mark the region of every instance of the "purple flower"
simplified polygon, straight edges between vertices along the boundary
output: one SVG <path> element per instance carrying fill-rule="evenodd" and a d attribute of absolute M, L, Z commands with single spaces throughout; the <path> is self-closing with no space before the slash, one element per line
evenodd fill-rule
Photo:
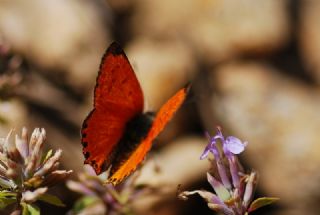
<path fill-rule="evenodd" d="M 220 177 L 223 184 L 228 190 L 232 189 L 231 183 L 227 171 L 226 167 L 223 163 L 223 157 L 226 157 L 229 163 L 230 172 L 233 186 L 239 189 L 239 181 L 238 166 L 237 161 L 235 155 L 239 154 L 244 151 L 247 142 L 242 143 L 240 139 L 232 136 L 224 137 L 219 127 L 217 127 L 217 131 L 216 135 L 212 137 L 207 133 L 206 134 L 209 142 L 204 151 L 200 157 L 200 159 L 206 158 L 210 151 L 214 156 L 214 157 L 218 171 Z M 221 142 L 222 146 L 223 153 L 221 155 L 218 149 L 218 143 Z"/>
<path fill-rule="evenodd" d="M 216 135 L 212 137 L 206 132 L 207 137 L 209 142 L 204 151 L 200 157 L 200 159 L 206 158 L 210 151 L 214 156 L 215 160 L 219 174 L 221 180 L 225 187 L 229 190 L 231 189 L 231 183 L 229 178 L 227 172 L 225 165 L 223 165 L 223 156 L 227 157 L 229 164 L 230 168 L 230 172 L 232 179 L 232 183 L 234 187 L 239 187 L 239 182 L 238 167 L 235 155 L 239 154 L 244 151 L 244 150 L 248 142 L 243 142 L 237 138 L 232 136 L 224 137 L 219 127 L 217 127 L 217 131 Z M 222 143 L 223 154 L 221 155 L 218 149 L 218 142 Z"/>
<path fill-rule="evenodd" d="M 217 129 L 217 133 L 216 135 L 212 137 L 206 131 L 206 135 L 209 141 L 209 142 L 204 151 L 200 157 L 200 159 L 203 159 L 207 157 L 210 151 L 215 157 L 215 158 L 220 157 L 219 152 L 217 148 L 217 142 L 219 139 L 222 143 L 223 150 L 225 155 L 228 157 L 230 156 L 239 154 L 244 151 L 244 150 L 247 145 L 247 141 L 243 142 L 239 139 L 233 136 L 228 136 L 226 139 L 223 135 L 220 128 L 218 126 Z"/>
<path fill-rule="evenodd" d="M 79 173 L 77 181 L 71 180 L 67 181 L 67 187 L 72 190 L 81 194 L 82 194 L 82 198 L 80 198 L 69 213 L 70 215 L 77 214 L 106 214 L 111 215 L 124 214 L 133 214 L 133 202 L 139 197 L 144 194 L 151 193 L 152 188 L 147 186 L 143 184 L 137 184 L 136 180 L 139 176 L 139 172 L 136 172 L 128 178 L 125 182 L 120 184 L 116 186 L 109 184 L 105 184 L 107 174 L 102 174 L 97 177 L 91 166 L 86 165 L 84 172 Z M 79 205 L 84 206 L 79 209 Z"/>
<path fill-rule="evenodd" d="M 226 156 L 236 155 L 239 154 L 244 151 L 245 148 L 247 144 L 247 141 L 243 142 L 239 139 L 233 136 L 229 136 L 224 140 L 223 141 L 223 149 Z"/>
<path fill-rule="evenodd" d="M 256 185 L 257 177 L 257 173 L 253 172 L 246 174 L 238 169 L 241 165 L 237 159 L 237 155 L 244 151 L 245 147 L 247 146 L 247 142 L 243 142 L 239 139 L 233 136 L 224 137 L 219 127 L 218 126 L 216 135 L 212 137 L 207 133 L 206 134 L 209 142 L 199 159 L 205 159 L 211 151 L 214 157 L 213 163 L 218 171 L 213 175 L 207 173 L 207 179 L 214 191 L 214 193 L 204 190 L 185 191 L 180 193 L 179 197 L 184 200 L 188 198 L 188 196 L 196 194 L 200 195 L 207 203 L 209 208 L 222 214 L 229 215 L 243 215 L 255 210 L 260 207 L 270 204 L 278 199 L 276 198 L 259 198 L 252 202 L 253 192 Z"/>
<path fill-rule="evenodd" d="M 48 188 L 64 181 L 72 172 L 71 170 L 59 170 L 59 165 L 62 152 L 59 148 L 55 153 L 52 149 L 45 153 L 44 146 L 46 138 L 46 131 L 42 128 L 35 128 L 30 138 L 28 136 L 27 128 L 23 128 L 21 135 L 16 135 L 13 142 L 11 137 L 13 133 L 12 129 L 5 138 L 0 138 L 0 191 L 3 195 L 0 195 L 1 209 L 11 204 L 15 204 L 15 210 L 12 214 L 25 214 L 35 213 L 40 214 L 39 208 L 34 205 L 37 201 L 43 201 L 58 206 L 65 206 L 57 197 L 47 193 Z"/>
<path fill-rule="evenodd" d="M 219 158 L 220 157 L 219 154 L 218 147 L 217 149 L 216 142 L 217 136 L 213 137 L 210 136 L 208 132 L 205 133 L 205 134 L 208 139 L 209 142 L 204 151 L 200 157 L 201 161 L 203 159 L 205 159 L 208 155 L 210 151 L 215 157 L 215 158 Z"/>

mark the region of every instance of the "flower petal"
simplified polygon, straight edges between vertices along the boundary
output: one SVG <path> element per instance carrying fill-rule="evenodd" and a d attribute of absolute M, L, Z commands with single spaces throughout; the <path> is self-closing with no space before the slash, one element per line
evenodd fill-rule
<path fill-rule="evenodd" d="M 240 189 L 240 180 L 238 167 L 237 158 L 237 157 L 233 155 L 228 157 L 229 164 L 231 177 L 232 177 L 232 181 L 234 188 L 236 188 Z"/>
<path fill-rule="evenodd" d="M 215 159 L 219 159 L 220 155 L 219 157 L 219 152 L 216 146 L 216 140 L 215 138 L 211 138 L 208 132 L 205 133 L 205 134 L 209 142 L 206 147 L 204 151 L 200 157 L 201 160 L 207 157 L 210 151 L 213 155 L 214 155 Z"/>
<path fill-rule="evenodd" d="M 49 158 L 39 170 L 38 169 L 34 175 L 35 176 L 42 176 L 46 174 L 55 167 L 55 165 L 59 160 L 62 154 L 62 150 L 60 149 L 58 149 L 53 156 Z"/>
<path fill-rule="evenodd" d="M 41 131 L 39 128 L 35 128 L 33 132 L 30 140 L 29 147 L 29 156 L 27 160 L 26 171 L 25 169 L 25 174 L 28 175 L 32 174 L 35 170 L 40 165 L 42 153 L 42 146 L 43 146 L 46 135 L 46 133 L 44 129 L 42 127 Z"/>
<path fill-rule="evenodd" d="M 208 203 L 208 207 L 213 210 L 219 213 L 226 215 L 235 215 L 235 212 L 231 209 L 226 206 L 227 205 L 222 205 L 218 204 Z"/>
<path fill-rule="evenodd" d="M 71 180 L 68 180 L 66 183 L 66 184 L 69 189 L 82 194 L 86 195 L 95 196 L 96 194 L 95 192 L 81 183 Z"/>
<path fill-rule="evenodd" d="M 207 145 L 205 149 L 202 154 L 201 153 L 200 160 L 201 160 L 205 159 L 208 155 L 210 150 L 210 145 Z"/>
<path fill-rule="evenodd" d="M 29 153 L 29 147 L 27 141 L 25 139 L 21 138 L 17 135 L 16 134 L 15 140 L 17 149 L 22 157 L 23 159 L 27 158 L 27 157 Z"/>
<path fill-rule="evenodd" d="M 21 154 L 19 152 L 16 147 L 16 145 L 15 141 L 11 141 L 9 140 L 13 131 L 14 130 L 10 130 L 10 131 L 7 136 L 5 140 L 5 153 L 9 158 L 17 163 L 20 163 L 22 160 Z"/>
<path fill-rule="evenodd" d="M 222 183 L 221 183 L 208 173 L 207 174 L 207 179 L 208 181 L 211 185 L 215 191 L 218 196 L 222 201 L 226 201 L 231 198 L 231 196 L 229 192 L 224 186 Z"/>
<path fill-rule="evenodd" d="M 234 154 L 239 154 L 244 151 L 245 147 L 247 144 L 247 142 L 241 143 L 243 142 L 239 139 L 235 137 L 232 136 L 228 136 L 224 144 L 224 148 L 226 149 Z"/>
<path fill-rule="evenodd" d="M 222 141 L 224 141 L 224 137 L 222 133 L 221 128 L 220 126 L 217 126 L 217 131 L 215 136 L 214 137 L 215 140 L 220 139 Z"/>
<path fill-rule="evenodd" d="M 71 170 L 68 171 L 64 170 L 55 170 L 47 175 L 44 179 L 41 185 L 42 186 L 52 187 L 53 186 L 64 181 L 68 178 L 73 171 Z"/>
<path fill-rule="evenodd" d="M 257 173 L 252 171 L 247 180 L 248 180 L 246 185 L 244 194 L 243 199 L 243 205 L 246 209 L 247 208 L 253 197 L 254 191 L 257 181 Z"/>
<path fill-rule="evenodd" d="M 206 202 L 211 203 L 211 201 L 215 195 L 215 194 L 212 193 L 208 191 L 204 190 L 195 190 L 193 191 L 186 191 L 179 193 L 178 198 L 179 198 L 183 200 L 187 200 L 188 198 L 188 196 L 196 194 L 200 195 L 205 201 L 206 199 Z"/>
<path fill-rule="evenodd" d="M 26 191 L 22 193 L 22 198 L 21 200 L 22 202 L 31 203 L 35 202 L 38 198 L 40 196 L 44 194 L 49 189 L 46 187 L 42 187 L 44 188 L 39 188 L 33 191 Z"/>

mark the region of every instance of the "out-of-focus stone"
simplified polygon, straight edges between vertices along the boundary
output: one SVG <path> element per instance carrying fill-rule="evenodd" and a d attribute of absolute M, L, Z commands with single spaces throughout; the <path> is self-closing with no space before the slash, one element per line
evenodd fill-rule
<path fill-rule="evenodd" d="M 247 149 L 243 155 L 251 167 L 258 171 L 260 176 L 259 187 L 263 189 L 266 195 L 280 197 L 280 203 L 285 207 L 299 211 L 303 214 L 317 214 L 319 207 L 315 202 L 319 201 L 320 187 L 318 182 L 320 178 L 319 168 L 320 164 L 320 147 L 318 134 L 320 125 L 320 117 L 319 113 L 320 102 L 319 98 L 320 94 L 319 89 L 315 89 L 281 75 L 268 66 L 252 63 L 242 63 L 238 62 L 220 66 L 210 77 L 210 83 L 217 90 L 210 100 L 211 111 L 215 113 L 223 128 L 230 129 L 233 135 L 249 142 Z"/>
<path fill-rule="evenodd" d="M 26 125 L 27 121 L 27 111 L 25 106 L 19 101 L 15 99 L 10 99 L 12 100 L 2 101 L 0 103 L 0 137 L 2 138 L 7 136 L 8 132 L 12 129 L 17 129 L 17 131 L 21 131 L 19 130 L 24 126 L 28 126 Z"/>
<path fill-rule="evenodd" d="M 107 0 L 108 3 L 112 9 L 117 11 L 118 12 L 125 11 L 125 10 L 130 8 L 134 6 L 135 1 L 131 0 Z"/>
<path fill-rule="evenodd" d="M 197 180 L 206 179 L 206 171 L 208 171 L 210 163 L 205 160 L 200 160 L 199 158 L 207 143 L 205 138 L 195 137 L 186 137 L 180 138 L 162 150 L 158 154 L 154 154 L 149 153 L 147 161 L 141 170 L 141 174 L 137 180 L 137 183 L 147 184 L 154 187 L 158 187 L 163 194 L 170 194 L 170 196 L 177 192 L 178 185 L 187 185 Z M 152 205 L 159 201 L 164 197 L 168 197 L 168 195 L 152 195 L 145 198 L 139 198 L 135 203 L 139 210 L 148 211 Z M 159 168 L 159 172 L 155 170 Z M 150 214 L 148 213 L 140 213 L 143 214 Z"/>
<path fill-rule="evenodd" d="M 185 47 L 182 43 L 173 41 L 163 42 L 140 39 L 131 43 L 129 47 L 126 50 L 129 59 L 141 84 L 144 92 L 146 108 L 148 110 L 157 110 L 179 89 L 187 84 L 193 78 L 195 71 L 195 62 L 189 49 Z"/>
<path fill-rule="evenodd" d="M 28 119 L 29 128 L 33 128 L 39 125 L 47 130 L 46 137 L 46 144 L 50 146 L 48 148 L 58 149 L 62 149 L 62 155 L 60 160 L 63 165 L 65 169 L 70 169 L 75 172 L 79 172 L 83 170 L 84 161 L 84 157 L 82 153 L 82 147 L 80 144 L 80 136 L 65 135 L 67 131 L 63 131 L 63 128 L 56 126 L 51 122 L 37 114 L 34 114 L 34 116 Z M 70 177 L 75 177 L 75 174 Z"/>
<path fill-rule="evenodd" d="M 207 143 L 206 139 L 203 136 L 202 138 L 193 136 L 194 137 L 186 137 L 180 138 L 175 141 L 171 144 L 166 147 L 158 153 L 149 153 L 148 157 L 148 161 L 141 170 L 141 175 L 137 182 L 140 183 L 146 183 L 152 185 L 165 184 L 169 185 L 170 184 L 175 186 L 179 184 L 187 184 L 197 180 L 202 179 L 199 177 L 206 177 L 206 172 L 209 168 L 209 163 L 204 160 L 199 160 L 200 156 L 204 149 Z M 156 166 L 160 169 L 159 172 L 155 171 Z"/>
<path fill-rule="evenodd" d="M 66 75 L 58 74 L 61 81 L 66 80 L 70 85 L 80 89 L 88 86 L 88 82 L 93 79 L 94 74 L 97 70 L 103 51 L 106 46 L 108 36 L 104 29 L 104 24 L 96 8 L 93 3 L 85 1 L 65 1 L 61 0 L 51 1 L 40 1 L 42 0 L 26 1 L 21 0 L 15 1 L 5 0 L 0 2 L 0 33 L 4 38 L 12 47 L 14 51 L 22 54 L 31 61 L 45 70 L 50 69 L 66 71 Z"/>
<path fill-rule="evenodd" d="M 313 76 L 318 83 L 320 83 L 320 30 L 319 26 L 320 14 L 320 2 L 316 0 L 307 0 L 305 1 L 301 1 L 301 5 L 300 16 L 301 19 L 300 24 L 300 29 L 299 33 L 302 56 L 303 59 L 308 72 Z"/>
<path fill-rule="evenodd" d="M 186 42 L 201 54 L 202 59 L 208 62 L 217 62 L 245 52 L 247 53 L 266 52 L 273 50 L 281 46 L 287 40 L 289 32 L 288 1 L 268 0 L 270 1 L 242 0 L 235 1 L 231 0 L 204 0 L 196 1 L 192 0 L 178 1 L 165 0 L 161 1 L 156 1 L 140 0 L 136 7 L 136 12 L 133 19 L 134 32 L 139 35 L 157 38 L 178 38 L 182 41 Z"/>

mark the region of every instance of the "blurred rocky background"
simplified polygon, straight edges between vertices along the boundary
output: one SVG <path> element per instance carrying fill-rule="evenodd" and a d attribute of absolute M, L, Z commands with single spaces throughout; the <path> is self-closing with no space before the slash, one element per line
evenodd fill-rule
<path fill-rule="evenodd" d="M 155 143 L 153 152 L 148 155 L 148 160 L 142 170 L 141 181 L 163 188 L 163 192 L 138 200 L 136 206 L 140 214 L 162 215 L 191 214 L 212 214 L 202 200 L 196 197 L 186 202 L 176 200 L 177 184 L 182 184 L 182 189 L 209 188 L 205 175 L 209 167 L 208 161 L 198 161 L 206 142 L 203 132 L 214 133 L 216 125 L 220 125 L 226 134 L 233 135 L 250 142 L 242 158 L 247 167 L 258 171 L 260 177 L 257 196 L 272 196 L 281 198 L 278 203 L 255 213 L 280 215 L 319 214 L 320 188 L 320 142 L 317 136 L 320 128 L 320 30 L 320 2 L 316 0 L 186 0 L 182 1 L 118 0 L 68 0 L 43 1 L 1 0 L 0 6 L 0 134 L 3 138 L 12 127 L 19 131 L 24 124 L 30 131 L 35 127 L 46 128 L 49 146 L 63 149 L 62 163 L 66 169 L 73 169 L 76 173 L 82 170 L 83 162 L 79 132 L 83 120 L 92 107 L 93 91 L 101 57 L 111 41 L 118 41 L 124 48 L 139 79 L 145 94 L 147 110 L 156 110 L 176 91 L 189 82 L 193 83 L 190 95 L 182 108 Z M 40 206 L 44 214 L 64 214 L 70 209 L 77 196 L 62 186 L 52 191 L 67 204 L 66 208 L 56 208 L 44 204 Z"/>

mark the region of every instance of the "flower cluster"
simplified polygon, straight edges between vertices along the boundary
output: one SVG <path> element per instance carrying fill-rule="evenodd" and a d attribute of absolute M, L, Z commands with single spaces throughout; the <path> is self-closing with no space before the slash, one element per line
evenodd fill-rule
<path fill-rule="evenodd" d="M 0 139 L 0 209 L 4 208 L 15 203 L 14 210 L 15 210 L 14 214 L 29 214 L 28 211 L 40 211 L 34 203 L 39 200 L 58 206 L 63 206 L 63 203 L 56 197 L 46 193 L 49 187 L 53 186 L 60 182 L 64 181 L 68 177 L 72 171 L 58 170 L 59 162 L 62 151 L 58 149 L 55 153 L 51 150 L 44 154 L 43 150 L 43 146 L 46 136 L 45 130 L 36 128 L 29 139 L 28 136 L 27 129 L 23 127 L 21 137 L 17 135 L 15 137 L 15 141 L 9 141 L 13 131 L 10 131 L 7 137 Z"/>
<path fill-rule="evenodd" d="M 272 203 L 278 199 L 276 198 L 266 198 L 268 197 L 259 198 L 253 201 L 254 192 L 257 182 L 257 173 L 253 171 L 249 174 L 245 174 L 236 156 L 245 150 L 247 142 L 243 142 L 238 138 L 231 136 L 225 138 L 219 127 L 215 136 L 211 137 L 208 133 L 206 134 L 209 142 L 200 158 L 201 159 L 205 159 L 209 153 L 212 153 L 214 157 L 214 166 L 217 171 L 213 177 L 210 173 L 207 173 L 207 179 L 215 192 L 213 193 L 205 190 L 185 191 L 179 194 L 179 198 L 186 200 L 190 195 L 197 194 L 206 200 L 209 208 L 217 212 L 227 215 L 242 215 L 247 214 L 261 207 Z M 223 145 L 219 145 L 220 142 Z"/>
<path fill-rule="evenodd" d="M 131 203 L 136 198 L 147 191 L 146 187 L 142 185 L 135 185 L 135 182 L 138 176 L 137 172 L 128 178 L 122 183 L 116 186 L 109 184 L 105 184 L 106 178 L 106 173 L 99 176 L 96 176 L 93 170 L 90 166 L 86 165 L 84 172 L 79 174 L 79 181 L 68 180 L 67 185 L 68 188 L 83 195 L 83 197 L 78 200 L 74 206 L 73 210 L 68 214 L 80 214 L 84 215 L 97 214 L 120 215 L 132 215 L 133 211 Z"/>

